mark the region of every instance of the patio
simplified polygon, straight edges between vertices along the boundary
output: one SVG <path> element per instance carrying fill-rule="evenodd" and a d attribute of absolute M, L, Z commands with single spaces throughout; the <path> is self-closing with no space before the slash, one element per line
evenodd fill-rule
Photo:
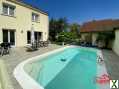
<path fill-rule="evenodd" d="M 49 51 L 51 51 L 55 49 L 62 47 L 54 44 L 51 44 L 53 45 L 49 45 L 48 47 L 43 47 L 38 50 L 39 51 L 30 52 L 26 52 L 26 49 L 22 47 L 23 48 L 12 48 L 11 53 L 10 51 L 10 55 L 7 55 L 0 57 L 0 59 L 3 59 L 4 60 L 6 64 L 8 69 L 8 73 L 10 77 L 10 79 L 14 88 L 15 89 L 22 89 L 21 87 L 15 79 L 13 75 L 13 71 L 16 66 L 23 61 L 31 57 L 39 55 Z M 119 64 L 118 66 L 119 61 L 119 57 L 113 52 L 109 50 L 102 50 L 104 57 L 107 69 L 108 72 L 112 79 L 116 79 L 116 80 L 118 79 L 119 81 L 119 74 L 118 76 L 119 72 Z"/>
<path fill-rule="evenodd" d="M 23 89 L 21 87 L 16 80 L 13 75 L 13 71 L 16 66 L 23 61 L 31 57 L 39 55 L 49 51 L 51 51 L 55 49 L 62 47 L 54 44 L 51 44 L 53 45 L 48 45 L 50 46 L 46 47 L 39 48 L 39 50 L 32 52 L 26 52 L 26 48 L 20 47 L 22 48 L 12 48 L 12 49 L 9 55 L 5 55 L 1 57 L 0 58 L 1 60 L 2 58 L 5 62 L 8 69 L 6 70 L 8 70 L 8 74 L 10 78 L 12 84 L 14 88 L 15 89 Z"/>
<path fill-rule="evenodd" d="M 102 50 L 103 55 L 104 57 L 107 70 L 107 71 L 111 77 L 112 80 L 119 80 L 119 56 L 114 53 L 113 51 L 109 50 Z"/>

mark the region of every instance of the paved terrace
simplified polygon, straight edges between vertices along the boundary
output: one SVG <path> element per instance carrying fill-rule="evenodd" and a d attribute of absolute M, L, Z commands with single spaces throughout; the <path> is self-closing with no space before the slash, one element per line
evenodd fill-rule
<path fill-rule="evenodd" d="M 13 71 L 16 66 L 23 61 L 31 57 L 39 55 L 49 51 L 51 51 L 55 49 L 59 48 L 62 46 L 54 45 L 50 45 L 47 47 L 43 47 L 36 51 L 32 52 L 26 52 L 26 48 L 21 47 L 23 48 L 12 48 L 11 53 L 10 51 L 10 55 L 6 55 L 2 57 L 0 57 L 0 59 L 6 60 L 5 61 L 6 65 L 8 69 L 7 68 L 9 76 L 12 84 L 14 88 L 15 89 L 22 89 L 18 82 L 16 80 L 13 75 Z"/>
<path fill-rule="evenodd" d="M 119 80 L 119 56 L 114 53 L 113 51 L 109 50 L 102 50 L 105 61 L 106 65 L 107 71 L 109 74 L 111 78 L 111 79 L 115 80 Z"/>

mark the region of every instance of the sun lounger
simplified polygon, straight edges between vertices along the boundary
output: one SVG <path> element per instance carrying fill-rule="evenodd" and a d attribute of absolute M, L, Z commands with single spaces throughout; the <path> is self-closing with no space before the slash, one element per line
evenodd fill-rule
<path fill-rule="evenodd" d="M 27 45 L 26 47 L 28 52 L 29 51 L 35 51 L 39 49 L 37 48 L 36 44 L 31 44 L 33 45 Z"/>

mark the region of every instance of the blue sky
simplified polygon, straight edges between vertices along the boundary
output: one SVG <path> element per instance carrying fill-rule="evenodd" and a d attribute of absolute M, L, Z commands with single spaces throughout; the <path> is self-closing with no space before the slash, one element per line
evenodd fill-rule
<path fill-rule="evenodd" d="M 69 23 L 77 22 L 80 23 L 86 22 L 92 20 L 109 19 L 118 19 L 119 17 L 119 0 L 23 0 L 26 1 L 28 3 L 29 3 L 42 9 L 48 12 L 51 19 L 52 17 L 55 18 L 65 17 L 67 18 Z"/>

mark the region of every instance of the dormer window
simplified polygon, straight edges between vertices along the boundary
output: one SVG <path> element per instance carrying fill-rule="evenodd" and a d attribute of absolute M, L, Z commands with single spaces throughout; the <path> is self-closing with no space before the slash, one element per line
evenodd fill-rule
<path fill-rule="evenodd" d="M 35 13 L 32 13 L 32 21 L 37 22 L 38 22 L 39 18 L 39 15 Z"/>
<path fill-rule="evenodd" d="M 3 3 L 3 15 L 14 16 L 15 6 L 14 6 L 7 4 Z"/>

